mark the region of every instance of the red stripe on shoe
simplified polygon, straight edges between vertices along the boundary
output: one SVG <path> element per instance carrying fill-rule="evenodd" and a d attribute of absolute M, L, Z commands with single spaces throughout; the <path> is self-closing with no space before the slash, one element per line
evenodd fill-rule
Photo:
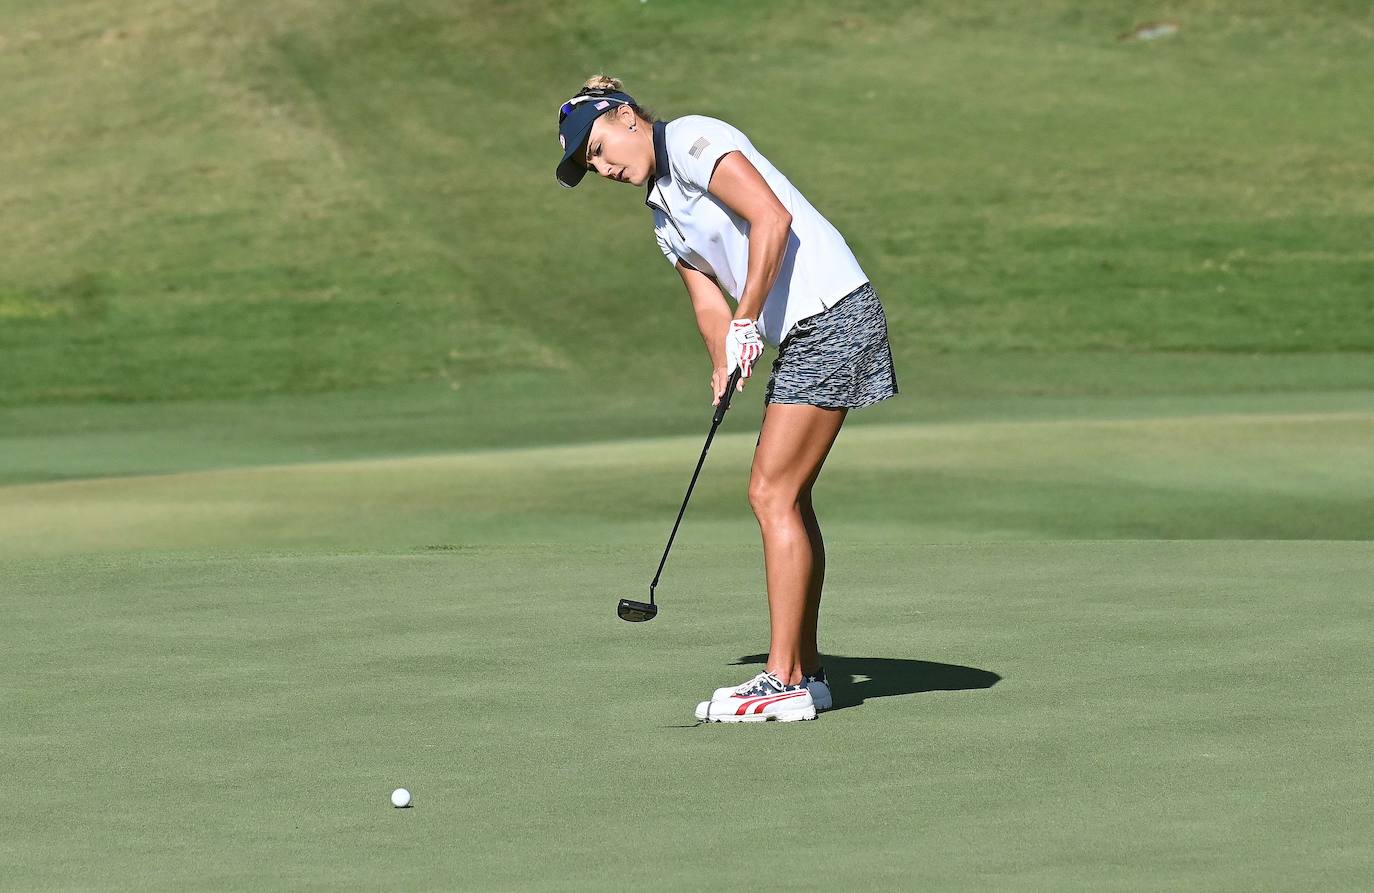
<path fill-rule="evenodd" d="M 799 696 L 806 692 L 798 692 L 774 697 L 770 699 L 765 703 L 756 704 L 750 708 L 750 712 L 757 714 L 761 714 L 765 708 L 790 698 Z"/>
<path fill-rule="evenodd" d="M 793 692 L 779 695 L 763 696 L 749 699 L 740 705 L 736 711 L 736 715 L 743 715 L 747 713 L 759 713 L 765 708 L 773 703 L 809 693 L 802 690 L 802 692 Z"/>

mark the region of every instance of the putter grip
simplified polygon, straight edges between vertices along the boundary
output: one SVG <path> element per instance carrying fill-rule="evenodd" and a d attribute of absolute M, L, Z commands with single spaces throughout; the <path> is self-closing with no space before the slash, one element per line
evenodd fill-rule
<path fill-rule="evenodd" d="M 717 405 L 713 420 L 713 425 L 719 425 L 729 407 L 731 399 L 743 370 L 738 366 L 731 374 L 724 392 Z"/>

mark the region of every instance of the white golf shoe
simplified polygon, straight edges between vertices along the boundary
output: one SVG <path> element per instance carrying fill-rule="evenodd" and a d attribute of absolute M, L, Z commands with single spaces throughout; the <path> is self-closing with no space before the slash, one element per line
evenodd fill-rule
<path fill-rule="evenodd" d="M 765 672 L 759 674 L 751 681 L 733 689 L 724 689 L 725 696 L 701 702 L 696 708 L 695 715 L 699 721 L 714 722 L 762 722 L 772 720 L 785 722 L 816 719 L 816 707 L 810 692 L 805 684 L 785 685 L 772 674 Z"/>
<path fill-rule="evenodd" d="M 807 688 L 812 697 L 814 705 L 817 711 L 823 711 L 831 709 L 833 705 L 833 699 L 823 667 L 818 667 L 814 673 L 804 676 L 802 682 Z M 712 700 L 720 700 L 745 691 L 754 686 L 758 680 L 758 676 L 736 687 L 723 687 L 716 690 L 712 696 Z"/>

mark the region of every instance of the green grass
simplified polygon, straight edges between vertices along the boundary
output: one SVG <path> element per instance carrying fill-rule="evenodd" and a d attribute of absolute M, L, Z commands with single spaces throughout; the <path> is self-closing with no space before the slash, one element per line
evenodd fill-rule
<path fill-rule="evenodd" d="M 1234 406 L 1094 406 L 1055 418 L 857 426 L 842 433 L 816 496 L 830 546 L 824 645 L 842 709 L 801 727 L 691 728 L 690 707 L 709 689 L 749 673 L 763 645 L 762 567 L 743 491 L 754 439 L 747 431 L 720 435 L 659 588 L 665 611 L 651 626 L 616 621 L 613 600 L 643 594 L 698 444 L 690 437 L 55 482 L 0 487 L 0 557 L 7 569 L 0 651 L 13 790 L 4 807 L 3 874 L 18 887 L 254 888 L 284 886 L 633 889 L 699 887 L 708 855 L 713 885 L 831 889 L 929 885 L 944 889 L 1357 888 L 1373 862 L 1364 805 L 1373 793 L 1361 759 L 1371 724 L 1363 703 L 1374 516 L 1364 495 L 1374 486 L 1374 403 L 1347 393 L 1308 413 L 1242 396 Z M 392 811 L 385 795 L 400 784 L 416 792 L 413 811 Z M 778 840 L 762 852 L 739 843 Z"/>
<path fill-rule="evenodd" d="M 0 221 L 10 238 L 0 266 L 0 402 L 10 405 L 306 393 L 420 382 L 467 383 L 520 368 L 568 400 L 567 375 L 595 376 L 618 395 L 701 361 L 682 288 L 656 251 L 638 194 L 597 182 L 569 193 L 553 182 L 553 109 L 594 69 L 609 68 L 664 117 L 712 113 L 737 123 L 845 233 L 887 304 L 899 364 L 947 351 L 1369 352 L 1374 346 L 1374 259 L 1365 236 L 1374 221 L 1374 166 L 1361 86 L 1374 78 L 1373 21 L 1366 5 L 1329 3 L 1295 16 L 1287 4 L 1181 3 L 1182 35 L 1152 44 L 1116 44 L 1115 34 L 1161 10 L 1129 3 L 869 4 L 841 16 L 827 4 L 632 3 L 285 3 L 273 14 L 213 2 L 105 4 L 73 1 L 15 7 L 5 16 L 8 50 L 0 56 L 0 94 L 7 111 Z M 607 321 L 633 319 L 652 349 L 624 361 L 612 349 Z M 747 91 L 721 72 L 748 69 Z M 644 44 L 645 30 L 674 37 Z"/>
<path fill-rule="evenodd" d="M 148 557 L 9 564 L 3 657 L 10 786 L 1 851 L 7 884 L 19 888 L 261 889 L 293 886 L 492 889 L 799 888 L 1081 889 L 1358 889 L 1370 872 L 1367 677 L 1369 543 L 1102 542 L 934 546 L 842 540 L 834 551 L 828 643 L 840 710 L 802 726 L 690 728 L 691 701 L 718 684 L 753 672 L 759 629 L 733 619 L 760 613 L 757 547 L 742 539 L 727 547 L 684 544 L 674 556 L 661 618 L 649 627 L 621 624 L 610 609 L 616 596 L 636 593 L 653 556 L 642 546 L 492 545 L 439 553 Z M 394 811 L 385 798 L 399 784 L 415 792 L 414 810 Z"/>
<path fill-rule="evenodd" d="M 673 435 L 703 438 L 710 418 L 707 365 L 700 357 L 688 368 L 649 370 L 634 389 L 614 390 L 607 379 L 571 370 L 551 378 L 532 372 L 514 373 L 460 384 L 428 383 L 311 395 L 98 404 L 57 404 L 0 408 L 0 484 L 267 464 L 441 453 L 479 449 L 594 442 Z M 1205 414 L 1219 411 L 1304 413 L 1366 406 L 1374 384 L 1374 354 L 1271 355 L 1056 353 L 989 354 L 956 353 L 921 357 L 898 362 L 899 398 L 850 415 L 850 428 L 897 423 Z M 759 428 L 762 376 L 735 399 L 724 431 L 747 431 Z"/>
<path fill-rule="evenodd" d="M 1374 489 L 1374 394 L 1329 401 L 1322 411 L 1287 412 L 1246 401 L 1231 408 L 1216 399 L 1209 414 L 1182 403 L 1183 415 L 1157 404 L 1114 415 L 1085 403 L 1077 417 L 858 426 L 844 429 L 816 495 L 817 505 L 841 536 L 892 542 L 964 542 L 985 539 L 1374 539 L 1374 505 L 1365 495 Z M 0 488 L 0 555 L 28 557 L 191 549 L 200 551 L 305 549 L 406 550 L 451 544 L 541 542 L 572 547 L 632 538 L 646 545 L 664 539 L 704 438 L 698 435 L 545 447 L 57 482 Z M 691 525 L 750 517 L 745 492 L 756 434 L 725 427 L 711 446 L 711 466 L 692 495 Z"/>
<path fill-rule="evenodd" d="M 1366 751 L 1374 525 L 1374 168 L 1365 85 L 1374 79 L 1374 14 L 1365 2 L 888 2 L 527 2 L 285 3 L 13 1 L 0 8 L 0 228 L 0 732 L 7 768 L 0 806 L 0 886 L 18 889 L 895 889 L 1362 889 L 1374 869 Z M 638 194 L 599 183 L 563 191 L 552 180 L 554 108 L 596 70 L 612 71 L 664 118 L 703 112 L 735 122 L 846 235 L 886 305 L 902 395 L 850 417 L 815 493 L 830 552 L 823 643 L 841 709 L 815 723 L 751 728 L 690 727 L 691 706 L 711 688 L 752 674 L 766 642 L 762 559 L 745 492 L 764 380 L 751 382 L 717 437 L 660 586 L 662 619 L 640 627 L 615 621 L 612 602 L 646 590 L 709 422 L 706 363 L 681 287 L 654 247 Z M 1135 21 L 1180 18 L 1179 36 L 1145 45 L 1115 42 Z M 415 791 L 415 809 L 391 810 L 385 797 L 398 784 Z M 630 323 L 643 347 L 626 358 L 612 341 Z"/>

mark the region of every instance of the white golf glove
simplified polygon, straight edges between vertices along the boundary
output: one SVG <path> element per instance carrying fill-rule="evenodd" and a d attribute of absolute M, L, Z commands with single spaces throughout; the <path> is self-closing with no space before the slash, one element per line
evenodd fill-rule
<path fill-rule="evenodd" d="M 736 367 L 742 368 L 741 379 L 750 378 L 754 362 L 763 354 L 764 343 L 754 321 L 747 319 L 734 319 L 731 323 L 727 332 L 725 346 L 727 362 L 726 375 L 732 374 Z"/>

